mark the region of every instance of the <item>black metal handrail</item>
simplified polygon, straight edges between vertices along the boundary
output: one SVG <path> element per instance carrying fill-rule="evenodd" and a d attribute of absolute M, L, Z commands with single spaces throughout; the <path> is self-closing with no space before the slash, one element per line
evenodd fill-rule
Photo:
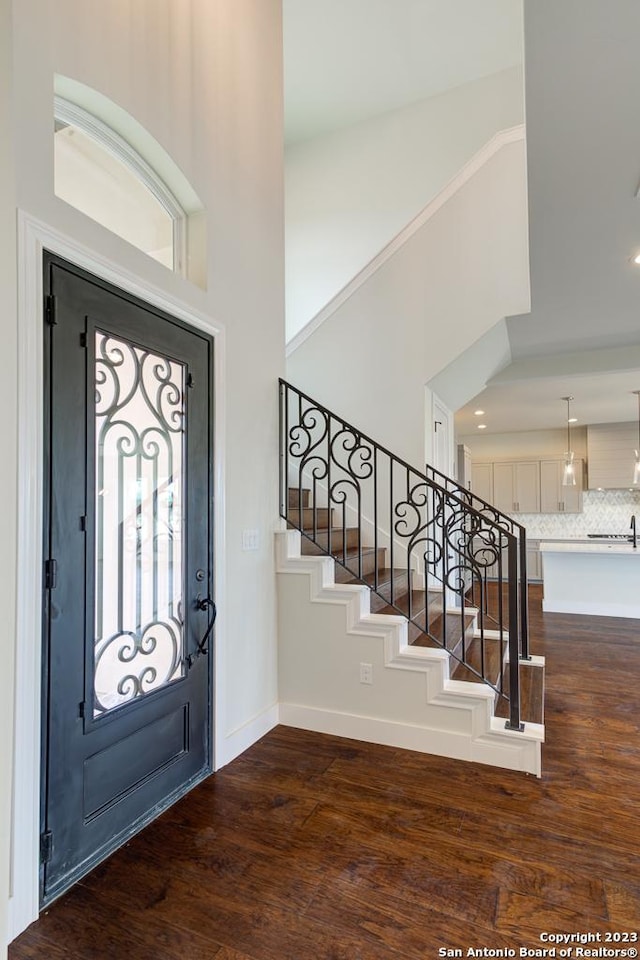
<path fill-rule="evenodd" d="M 409 620 L 412 643 L 440 646 L 465 667 L 462 676 L 472 675 L 489 684 L 501 700 L 508 701 L 508 728 L 521 730 L 519 660 L 527 655 L 526 624 L 526 555 L 522 551 L 521 526 L 433 468 L 420 472 L 285 380 L 280 380 L 280 515 L 320 550 L 328 554 L 381 598 L 390 610 L 401 614 Z M 509 671 L 504 668 L 504 645 L 509 651 Z M 473 622 L 477 632 L 469 639 L 468 628 Z"/>

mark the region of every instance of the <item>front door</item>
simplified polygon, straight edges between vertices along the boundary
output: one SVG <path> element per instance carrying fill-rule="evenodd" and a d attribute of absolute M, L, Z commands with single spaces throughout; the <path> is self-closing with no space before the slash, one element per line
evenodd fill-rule
<path fill-rule="evenodd" d="M 47 904 L 210 771 L 212 660 L 208 653 L 215 608 L 212 601 L 211 470 L 212 339 L 56 257 L 44 255 L 45 318 L 45 467 L 42 854 L 42 902 Z"/>

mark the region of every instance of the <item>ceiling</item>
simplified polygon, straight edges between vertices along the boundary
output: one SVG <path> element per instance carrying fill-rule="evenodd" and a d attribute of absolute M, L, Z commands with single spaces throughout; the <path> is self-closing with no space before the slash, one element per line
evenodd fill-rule
<path fill-rule="evenodd" d="M 440 93 L 473 80 L 522 63 L 522 0 L 343 0 L 284 0 L 285 134 L 287 142 L 311 138 Z"/>
<path fill-rule="evenodd" d="M 571 416 L 577 418 L 576 426 L 598 423 L 633 421 L 638 418 L 638 401 L 631 391 L 640 389 L 640 370 L 570 377 L 553 377 L 543 380 L 523 380 L 513 383 L 491 385 L 456 413 L 456 431 L 461 435 L 500 433 L 566 427 L 566 405 L 561 398 L 569 395 L 574 397 L 571 407 Z M 475 409 L 484 409 L 484 416 L 474 416 Z M 486 424 L 486 430 L 478 431 L 478 423 Z"/>
<path fill-rule="evenodd" d="M 458 413 L 460 433 L 478 429 L 471 410 L 480 405 L 487 411 L 488 432 L 548 428 L 564 423 L 561 396 L 575 395 L 575 412 L 581 424 L 635 419 L 637 406 L 629 391 L 640 388 L 640 269 L 630 261 L 640 250 L 640 125 L 637 121 L 637 93 L 640 88 L 640 59 L 636 40 L 640 34 L 639 0 L 617 0 L 613 5 L 597 0 L 524 0 L 527 154 L 530 218 L 531 314 L 506 319 L 512 366 Z M 522 6 L 520 0 L 315 0 L 284 0 L 286 129 L 289 141 L 321 135 L 521 62 Z M 569 360 L 577 351 L 594 358 L 580 373 Z M 602 362 L 615 349 L 633 348 L 626 361 Z M 519 377 L 523 363 L 537 361 L 537 375 Z"/>

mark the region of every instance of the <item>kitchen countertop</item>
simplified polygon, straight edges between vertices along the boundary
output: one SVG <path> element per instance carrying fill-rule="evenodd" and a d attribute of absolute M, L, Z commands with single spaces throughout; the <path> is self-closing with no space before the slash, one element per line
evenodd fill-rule
<path fill-rule="evenodd" d="M 572 541 L 555 541 L 546 539 L 540 541 L 540 551 L 551 553 L 573 553 L 603 555 L 630 556 L 635 558 L 640 557 L 640 547 L 634 549 L 631 543 L 620 541 L 594 540 Z"/>

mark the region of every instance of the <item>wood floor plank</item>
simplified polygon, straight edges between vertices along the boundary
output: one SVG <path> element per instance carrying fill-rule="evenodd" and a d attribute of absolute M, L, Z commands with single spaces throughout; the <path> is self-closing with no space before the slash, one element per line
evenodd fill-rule
<path fill-rule="evenodd" d="M 605 881 L 604 886 L 609 917 L 612 922 L 616 925 L 618 930 L 637 931 L 640 937 L 640 888 L 640 871 L 634 887 L 624 885 L 616 881 Z"/>
<path fill-rule="evenodd" d="M 496 933 L 493 927 L 493 915 L 489 926 L 484 926 L 467 919 L 457 918 L 433 910 L 428 900 L 421 902 L 409 902 L 397 896 L 372 896 L 371 891 L 362 891 L 342 883 L 331 882 L 321 889 L 306 914 L 327 926 L 350 930 L 355 938 L 372 942 L 420 960 L 429 954 L 435 942 L 475 943 L 479 937 L 489 937 L 496 946 L 509 946 L 508 938 Z"/>
<path fill-rule="evenodd" d="M 540 934 L 543 930 L 548 931 L 577 932 L 588 931 L 605 933 L 617 931 L 615 923 L 563 908 L 534 897 L 503 891 L 500 896 L 496 920 L 496 929 L 533 941 L 538 940 L 538 944 L 542 946 L 539 940 Z"/>
<path fill-rule="evenodd" d="M 79 884 L 58 904 L 50 908 L 40 922 L 45 938 L 39 943 L 43 960 L 48 956 L 51 946 L 64 945 L 67 951 L 66 957 L 76 960 L 111 960 L 121 957 L 131 960 L 148 960 L 150 946 L 152 942 L 154 960 L 209 960 L 217 954 L 219 945 L 201 937 L 196 931 L 187 931 L 169 922 L 145 930 L 139 921 L 133 923 L 132 910 L 140 909 L 136 888 L 129 883 L 118 887 L 109 898 L 108 923 L 104 922 L 104 897 Z M 29 938 L 29 930 L 24 938 Z"/>

